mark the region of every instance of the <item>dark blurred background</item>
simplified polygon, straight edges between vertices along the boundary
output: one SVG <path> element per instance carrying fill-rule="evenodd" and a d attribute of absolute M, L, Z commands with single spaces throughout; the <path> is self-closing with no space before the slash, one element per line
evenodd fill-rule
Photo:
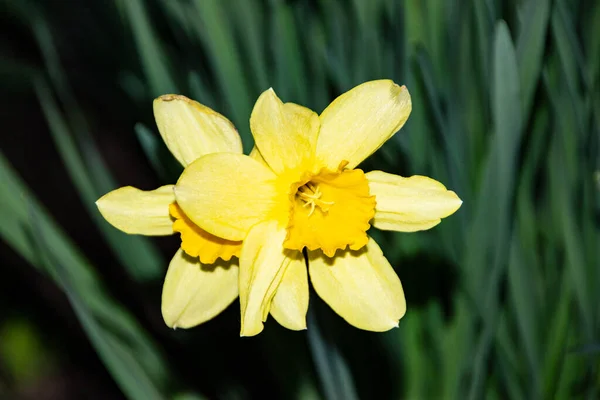
<path fill-rule="evenodd" d="M 6 124 L 0 137 L 0 393 L 1 399 L 244 399 L 248 398 L 517 399 L 597 399 L 600 395 L 600 254 L 596 248 L 600 241 L 600 2 L 591 0 L 279 0 L 95 0 L 0 0 L 2 121 Z M 252 146 L 248 120 L 254 100 L 271 85 L 283 100 L 295 102 L 321 112 L 334 97 L 364 81 L 385 78 L 407 85 L 413 99 L 413 112 L 406 126 L 362 166 L 365 170 L 378 169 L 407 176 L 429 175 L 456 192 L 464 202 L 460 210 L 431 231 L 412 233 L 371 232 L 400 276 L 409 308 L 398 329 L 380 335 L 351 328 L 313 294 L 308 332 L 288 332 L 271 319 L 257 338 L 239 338 L 239 302 L 208 323 L 190 330 L 169 330 L 160 316 L 160 294 L 166 266 L 180 243 L 177 237 L 147 238 L 128 236 L 109 226 L 98 213 L 94 201 L 106 192 L 128 184 L 145 190 L 176 181 L 180 169 L 160 140 L 152 115 L 152 98 L 165 93 L 185 94 L 229 117 L 239 130 L 247 153 Z"/>

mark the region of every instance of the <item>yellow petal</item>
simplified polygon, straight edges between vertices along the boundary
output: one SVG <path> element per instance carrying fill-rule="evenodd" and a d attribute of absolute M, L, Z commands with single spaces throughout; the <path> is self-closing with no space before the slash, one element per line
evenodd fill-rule
<path fill-rule="evenodd" d="M 264 165 L 268 167 L 268 165 L 262 156 L 260 152 L 256 146 L 254 146 L 249 155 L 249 157 L 254 159 Z"/>
<path fill-rule="evenodd" d="M 252 226 L 261 221 L 267 220 L 271 211 L 276 208 L 285 206 L 286 193 L 279 201 L 275 184 L 276 177 L 271 170 L 259 162 L 245 155 L 229 153 L 219 153 L 204 156 L 188 166 L 184 171 L 175 188 L 177 203 L 194 223 L 210 233 L 219 237 L 234 241 L 243 240 Z"/>
<path fill-rule="evenodd" d="M 304 257 L 301 252 L 296 252 L 296 257 L 294 257 L 287 268 L 285 273 L 272 301 L 270 312 L 277 322 L 288 329 L 295 330 L 301 330 L 306 329 L 306 315 L 309 303 L 309 293 L 307 269 Z"/>
<path fill-rule="evenodd" d="M 227 262 L 221 260 L 217 263 L 208 265 L 200 263 L 197 258 L 188 257 L 180 248 L 170 263 L 164 283 L 162 297 L 162 314 L 166 325 L 172 328 L 189 328 L 210 320 L 229 306 L 238 297 L 238 271 L 237 258 Z"/>
<path fill-rule="evenodd" d="M 319 127 L 319 117 L 311 110 L 293 103 L 283 104 L 271 88 L 260 95 L 251 114 L 250 123 L 252 133 L 261 155 L 275 173 L 280 173 L 286 170 L 293 169 L 306 162 L 311 166 Z"/>
<path fill-rule="evenodd" d="M 255 145 L 247 156 L 257 161 L 262 164 L 266 167 L 269 168 L 269 166 L 258 149 Z"/>
<path fill-rule="evenodd" d="M 336 257 L 331 258 L 325 257 L 321 251 L 309 251 L 309 273 L 316 292 L 332 309 L 349 323 L 361 329 L 373 331 L 385 331 L 398 326 L 398 321 L 405 314 L 406 305 L 402 286 L 398 277 L 374 240 L 370 238 L 366 247 L 358 251 L 352 251 L 338 252 Z"/>
<path fill-rule="evenodd" d="M 139 234 L 153 236 L 168 235 L 173 234 L 172 220 L 169 214 L 169 205 L 176 200 L 173 191 L 174 185 L 166 185 L 152 191 L 144 191 L 130 186 L 120 188 L 110 192 L 99 199 L 96 204 L 103 217 L 113 226 L 129 234 Z"/>
<path fill-rule="evenodd" d="M 175 220 L 173 223 L 173 232 L 180 232 L 181 240 L 181 247 L 189 256 L 198 257 L 203 264 L 212 264 L 219 258 L 225 261 L 229 260 L 234 256 L 239 257 L 242 245 L 242 241 L 231 241 L 218 237 L 207 232 L 195 224 L 187 217 L 176 203 L 169 205 L 170 214 Z"/>
<path fill-rule="evenodd" d="M 286 234 L 285 229 L 278 226 L 275 220 L 258 224 L 251 229 L 243 244 L 240 260 L 239 288 L 241 313 L 241 336 L 253 336 L 263 331 L 263 324 L 270 310 L 271 302 L 284 275 L 288 266 L 297 252 L 284 250 L 282 244 Z"/>
<path fill-rule="evenodd" d="M 242 145 L 241 140 L 234 126 L 227 118 L 207 107 L 184 96 L 171 94 L 162 96 L 154 100 L 154 114 L 158 128 L 165 143 L 177 160 L 185 167 L 203 155 L 218 152 L 229 152 L 242 153 Z"/>
<path fill-rule="evenodd" d="M 366 174 L 369 183 L 370 193 L 376 197 L 376 205 L 373 226 L 379 229 L 410 232 L 428 229 L 440 223 L 442 218 L 449 216 L 461 206 L 462 202 L 454 192 L 446 189 L 444 185 L 430 178 L 422 176 L 414 176 L 407 178 L 379 171 L 373 171 Z"/>
<path fill-rule="evenodd" d="M 334 169 L 344 160 L 348 161 L 348 168 L 353 168 L 378 149 L 396 132 L 402 127 L 408 118 L 412 108 L 410 95 L 405 86 L 400 87 L 390 80 L 378 80 L 364 83 L 343 94 L 333 101 L 323 112 L 320 117 L 321 126 L 317 144 L 316 157 L 321 164 L 330 169 Z"/>

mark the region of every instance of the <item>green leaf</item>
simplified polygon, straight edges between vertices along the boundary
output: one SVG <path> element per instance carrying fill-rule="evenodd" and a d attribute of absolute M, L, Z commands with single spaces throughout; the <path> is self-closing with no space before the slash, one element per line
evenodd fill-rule
<path fill-rule="evenodd" d="M 179 164 L 168 150 L 161 138 L 142 123 L 137 123 L 134 127 L 135 133 L 146 156 L 162 182 L 175 182 L 182 173 L 182 166 Z"/>
<path fill-rule="evenodd" d="M 536 88 L 539 81 L 545 47 L 545 42 L 550 11 L 550 0 L 529 0 L 524 4 L 524 8 L 520 21 L 520 29 L 518 38 L 516 42 L 517 59 L 519 67 L 523 112 L 525 116 L 528 115 Z"/>
<path fill-rule="evenodd" d="M 223 7 L 223 3 L 215 0 L 196 0 L 194 3 L 199 19 L 197 26 L 197 34 L 203 42 L 210 60 L 213 65 L 219 86 L 227 105 L 232 119 L 241 135 L 245 152 L 249 153 L 253 146 L 253 140 L 250 134 L 248 121 L 252 108 L 252 104 L 250 99 L 254 97 L 245 78 L 245 72 L 238 48 L 231 32 L 228 28 L 229 24 Z"/>
<path fill-rule="evenodd" d="M 514 161 L 517 157 L 521 138 L 522 123 L 518 72 L 515 52 L 506 23 L 502 21 L 497 24 L 494 43 L 492 102 L 492 114 L 495 131 L 483 177 L 474 220 L 471 227 L 470 242 L 474 247 L 467 254 L 466 262 L 469 273 L 469 287 L 484 322 L 484 328 L 476 346 L 474 373 L 471 380 L 469 399 L 477 399 L 484 395 L 485 382 L 487 377 L 487 359 L 499 316 L 499 285 L 504 275 L 507 262 L 506 250 L 509 244 L 512 220 L 511 220 L 516 168 Z"/>
<path fill-rule="evenodd" d="M 326 339 L 317 319 L 315 314 L 316 302 L 312 299 L 308 311 L 307 322 L 310 327 L 307 333 L 310 350 L 314 361 L 315 365 L 326 399 L 331 400 L 353 400 L 358 398 L 355 390 L 353 381 L 348 367 L 344 358 L 335 344 Z M 316 297 L 313 292 L 313 299 Z M 320 302 L 320 298 L 315 301 Z"/>
<path fill-rule="evenodd" d="M 160 159 L 159 150 L 165 147 L 161 140 L 158 139 L 154 133 L 149 130 L 146 126 L 141 123 L 137 123 L 134 127 L 135 132 L 139 142 L 150 163 L 159 176 L 164 180 L 166 177 L 166 171 Z"/>
<path fill-rule="evenodd" d="M 540 346 L 539 323 L 540 310 L 536 308 L 537 304 L 534 289 L 536 285 L 532 270 L 535 266 L 531 264 L 529 259 L 525 259 L 520 236 L 519 234 L 514 234 L 512 239 L 508 269 L 508 273 L 510 294 L 513 304 L 511 311 L 515 314 L 519 333 L 521 337 L 522 345 L 521 349 L 523 349 L 527 358 L 530 390 L 528 398 L 536 398 L 540 395 L 539 391 L 540 381 L 539 375 L 540 369 Z"/>
<path fill-rule="evenodd" d="M 243 44 L 243 48 L 247 51 L 250 66 L 252 71 L 252 75 L 256 80 L 250 83 L 254 90 L 261 91 L 268 89 L 269 85 L 269 78 L 270 74 L 267 62 L 268 58 L 263 39 L 268 31 L 268 25 L 265 24 L 264 9 L 259 3 L 250 1 L 230 1 L 226 3 L 229 7 L 229 13 L 233 20 L 232 25 L 239 30 L 239 37 Z"/>
<path fill-rule="evenodd" d="M 516 170 L 514 161 L 517 157 L 521 135 L 521 114 L 518 73 L 515 53 L 506 24 L 501 21 L 497 26 L 494 49 L 494 73 L 492 97 L 492 111 L 495 133 L 490 143 L 488 156 L 483 173 L 479 196 L 475 205 L 475 214 L 471 226 L 471 243 L 477 243 L 467 254 L 466 262 L 469 273 L 470 288 L 475 299 L 481 299 L 490 293 L 491 288 L 480 283 L 488 281 L 489 271 L 483 268 L 491 260 L 493 265 L 501 265 L 506 258 L 505 250 L 508 246 L 511 210 Z"/>
<path fill-rule="evenodd" d="M 200 103 L 216 110 L 218 105 L 214 94 L 207 84 L 206 79 L 201 74 L 196 71 L 190 71 L 188 78 L 188 82 L 192 98 Z"/>
<path fill-rule="evenodd" d="M 3 222 L 0 226 L 0 236 L 17 252 L 32 265 L 50 275 L 66 293 L 78 317 L 96 350 L 108 369 L 123 391 L 132 399 L 161 399 L 161 387 L 166 384 L 165 362 L 155 345 L 132 316 L 113 300 L 105 290 L 99 278 L 89 263 L 72 242 L 56 224 L 13 170 L 4 156 L 0 152 L 0 178 L 7 190 L 0 191 L 0 216 Z"/>
<path fill-rule="evenodd" d="M 298 37 L 295 27 L 292 11 L 289 4 L 282 2 L 277 2 L 274 7 L 272 23 L 273 29 L 272 39 L 273 43 L 274 56 L 277 67 L 275 74 L 276 82 L 275 90 L 285 102 L 289 101 L 306 105 L 308 100 L 307 81 L 300 49 Z"/>
<path fill-rule="evenodd" d="M 42 228 L 38 226 L 32 226 L 37 248 L 41 252 L 43 263 L 65 292 L 78 318 L 96 351 L 123 391 L 129 398 L 142 400 L 147 399 L 151 400 L 164 398 L 150 377 L 144 370 L 138 359 L 124 343 L 115 335 L 105 330 L 96 319 L 75 287 L 67 268 L 54 259 L 52 251 L 44 240 Z M 33 211 L 31 217 L 32 221 L 37 220 L 37 215 Z"/>
<path fill-rule="evenodd" d="M 142 0 L 122 0 L 117 3 L 123 10 L 130 23 L 141 62 L 153 98 L 164 94 L 173 93 L 180 93 L 170 74 L 166 56 L 155 33 Z"/>

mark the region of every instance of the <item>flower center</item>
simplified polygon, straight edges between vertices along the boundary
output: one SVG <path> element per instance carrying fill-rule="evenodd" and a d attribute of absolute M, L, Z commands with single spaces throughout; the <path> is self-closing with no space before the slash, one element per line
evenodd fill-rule
<path fill-rule="evenodd" d="M 289 198 L 291 206 L 287 229 L 287 236 L 283 246 L 288 249 L 301 250 L 305 247 L 310 250 L 321 249 L 328 256 L 332 257 L 338 249 L 344 249 L 349 246 L 353 250 L 357 250 L 366 245 L 368 238 L 366 232 L 370 228 L 369 221 L 374 217 L 375 197 L 370 195 L 368 182 L 362 170 L 343 170 L 345 164 L 341 164 L 340 168 L 334 171 L 324 170 L 292 185 L 289 192 Z"/>
<path fill-rule="evenodd" d="M 322 193 L 318 184 L 309 182 L 299 188 L 296 194 L 296 198 L 304 202 L 303 207 L 310 207 L 309 217 L 314 213 L 316 207 L 319 207 L 322 212 L 326 214 L 329 210 L 329 207 L 336 203 L 333 201 L 325 201 L 321 199 L 323 193 Z"/>

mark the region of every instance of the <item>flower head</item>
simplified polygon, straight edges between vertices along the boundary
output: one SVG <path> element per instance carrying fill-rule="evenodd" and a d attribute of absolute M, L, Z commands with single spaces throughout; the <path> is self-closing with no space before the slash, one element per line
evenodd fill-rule
<path fill-rule="evenodd" d="M 373 331 L 385 331 L 397 325 L 406 308 L 403 290 L 399 279 L 377 245 L 367 234 L 370 225 L 386 230 L 413 231 L 431 228 L 460 207 L 461 202 L 456 194 L 430 178 L 418 176 L 406 178 L 378 171 L 367 173 L 355 168 L 404 125 L 411 111 L 411 100 L 407 89 L 387 80 L 366 82 L 340 96 L 319 115 L 304 107 L 291 103 L 282 103 L 272 89 L 265 91 L 257 101 L 249 121 L 256 146 L 250 157 L 237 152 L 208 153 L 188 164 L 174 188 L 177 205 L 194 225 L 215 236 L 233 242 L 242 241 L 240 258 L 239 289 L 241 312 L 241 335 L 257 335 L 263 328 L 263 323 L 270 313 L 282 325 L 291 329 L 306 328 L 305 316 L 308 305 L 308 269 L 314 289 L 336 312 L 354 326 Z"/>

